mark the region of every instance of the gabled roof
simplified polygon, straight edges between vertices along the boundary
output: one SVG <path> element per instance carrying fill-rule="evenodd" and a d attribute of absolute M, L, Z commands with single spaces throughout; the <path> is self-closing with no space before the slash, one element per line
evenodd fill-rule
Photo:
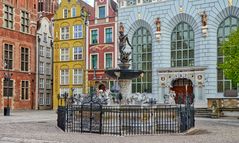
<path fill-rule="evenodd" d="M 94 8 L 93 7 L 82 0 L 77 0 L 77 1 L 80 5 L 85 7 L 87 12 L 90 14 L 93 14 L 94 12 Z"/>

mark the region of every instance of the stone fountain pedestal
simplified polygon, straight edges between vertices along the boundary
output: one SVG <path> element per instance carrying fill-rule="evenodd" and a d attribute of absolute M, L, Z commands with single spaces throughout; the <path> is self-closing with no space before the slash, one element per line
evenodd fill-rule
<path fill-rule="evenodd" d="M 131 94 L 132 92 L 132 81 L 130 80 L 119 80 L 119 85 L 121 94 L 125 97 Z"/>

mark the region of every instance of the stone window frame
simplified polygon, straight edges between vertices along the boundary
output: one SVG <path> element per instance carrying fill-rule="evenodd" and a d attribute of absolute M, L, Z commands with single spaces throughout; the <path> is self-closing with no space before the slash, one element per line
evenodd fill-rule
<path fill-rule="evenodd" d="M 12 70 L 14 65 L 13 65 L 14 47 L 12 44 L 4 43 L 3 56 L 4 54 L 3 59 L 4 70 L 5 69 L 7 69 Z M 12 63 L 10 64 L 10 68 L 9 69 L 9 65 L 6 65 L 9 63 L 6 63 L 6 61 Z M 6 48 L 7 50 L 7 58 L 6 55 Z M 12 57 L 13 58 L 9 58 L 9 56 Z M 11 46 L 11 50 L 9 49 Z M 11 53 L 11 56 L 10 55 Z"/>
<path fill-rule="evenodd" d="M 132 52 L 132 69 L 136 69 L 145 71 L 144 76 L 136 79 L 132 80 L 132 93 L 137 93 L 137 92 L 141 93 L 145 92 L 150 93 L 152 93 L 152 45 L 153 43 L 152 38 L 153 38 L 151 34 L 147 28 L 143 26 L 141 26 L 135 31 L 132 37 L 132 46 L 135 47 Z M 143 59 L 144 56 L 144 61 Z"/>
<path fill-rule="evenodd" d="M 21 80 L 21 100 L 30 100 L 30 84 L 29 80 Z"/>
<path fill-rule="evenodd" d="M 45 87 L 44 88 L 45 84 L 44 85 L 45 82 L 44 78 L 40 78 L 39 81 L 39 87 L 40 89 L 44 89 Z"/>
<path fill-rule="evenodd" d="M 69 61 L 70 59 L 70 54 L 69 56 L 70 49 L 68 48 L 60 48 L 60 61 Z"/>
<path fill-rule="evenodd" d="M 114 67 L 113 66 L 113 53 L 111 52 L 105 52 L 104 55 L 104 62 L 105 60 L 104 64 L 104 68 L 107 69 Z M 109 68 L 107 65 L 107 55 L 111 55 L 111 63 L 110 61 L 111 65 Z"/>
<path fill-rule="evenodd" d="M 73 38 L 76 39 L 83 38 L 83 25 L 81 24 L 76 24 L 78 25 L 74 25 L 73 28 Z"/>
<path fill-rule="evenodd" d="M 98 7 L 98 13 L 99 11 L 98 16 L 98 18 L 102 19 L 100 18 L 106 18 L 106 7 L 107 6 L 103 5 Z M 104 15 L 105 16 L 101 15 L 102 10 L 101 12 L 101 8 L 104 8 Z"/>
<path fill-rule="evenodd" d="M 28 72 L 30 70 L 29 67 L 30 62 L 29 61 L 30 53 L 30 49 L 25 47 L 21 47 L 21 71 Z"/>
<path fill-rule="evenodd" d="M 83 94 L 83 88 L 81 87 L 78 87 L 74 88 L 72 95 L 73 94 L 74 95 L 78 95 Z"/>
<path fill-rule="evenodd" d="M 173 30 L 171 36 L 171 67 L 191 67 L 195 65 L 195 56 L 194 52 L 195 48 L 195 33 L 191 25 L 186 22 L 182 21 L 183 22 L 178 23 Z M 185 38 L 186 37 L 188 38 Z"/>
<path fill-rule="evenodd" d="M 50 93 L 46 93 L 45 101 L 45 105 L 51 105 L 51 94 Z"/>
<path fill-rule="evenodd" d="M 22 10 L 21 11 L 21 32 L 28 33 L 29 33 L 30 29 L 29 31 L 30 27 L 30 16 L 29 12 Z"/>
<path fill-rule="evenodd" d="M 73 79 L 73 84 L 83 84 L 83 79 L 84 75 L 83 77 L 84 74 L 83 69 L 79 68 L 75 68 L 74 70 L 73 68 L 73 77 L 72 81 Z"/>
<path fill-rule="evenodd" d="M 69 83 L 69 78 L 70 70 L 68 69 L 61 69 L 60 72 L 60 84 L 63 85 L 68 85 Z"/>
<path fill-rule="evenodd" d="M 69 9 L 65 8 L 63 10 L 63 18 L 68 18 L 68 10 Z"/>
<path fill-rule="evenodd" d="M 10 29 L 14 29 L 14 8 L 12 6 L 5 4 L 4 5 L 4 9 L 3 10 L 4 14 L 3 15 L 4 19 L 3 23 L 3 27 Z M 8 25 L 11 24 L 10 26 Z"/>
<path fill-rule="evenodd" d="M 69 88 L 65 87 L 60 87 L 60 98 L 63 98 L 65 93 L 69 94 L 68 95 L 68 97 L 70 92 L 68 91 L 70 91 Z"/>
<path fill-rule="evenodd" d="M 40 44 L 39 51 L 39 55 L 42 57 L 44 57 L 44 46 L 41 46 Z"/>
<path fill-rule="evenodd" d="M 39 94 L 39 105 L 44 105 L 45 104 L 44 101 L 44 94 L 45 93 L 41 92 Z"/>
<path fill-rule="evenodd" d="M 239 18 L 235 16 L 229 16 L 224 19 L 223 20 L 219 25 L 217 31 L 217 65 L 223 63 L 224 59 L 224 57 L 222 53 L 220 51 L 220 43 L 227 39 L 229 34 L 233 31 L 231 30 L 236 30 L 239 25 Z M 227 79 L 226 78 L 224 74 L 223 70 L 218 67 L 217 68 L 217 91 L 218 93 L 222 93 L 226 91 L 226 90 L 230 90 L 237 87 L 233 87 L 232 82 L 231 80 Z M 229 31 L 226 35 L 225 32 L 226 28 L 228 28 L 230 29 L 230 33 Z M 236 23 L 232 24 L 232 19 L 236 20 L 238 22 Z M 229 23 L 231 24 L 226 23 L 228 19 L 230 20 Z M 229 84 L 227 87 L 226 84 Z"/>
<path fill-rule="evenodd" d="M 113 41 L 113 27 L 105 27 L 104 30 L 104 42 L 107 43 L 112 43 Z M 106 35 L 111 35 L 108 37 L 111 37 L 110 41 L 106 41 L 109 40 L 107 38 L 108 36 Z M 111 29 L 111 32 L 110 32 L 106 30 Z"/>
<path fill-rule="evenodd" d="M 73 58 L 74 62 L 76 60 L 83 60 L 83 47 L 77 46 L 78 47 L 73 47 Z M 81 49 L 81 52 L 80 52 L 77 50 L 75 49 Z"/>
<path fill-rule="evenodd" d="M 97 28 L 95 29 L 91 29 L 90 32 L 90 42 L 93 46 L 94 45 L 99 43 L 99 29 Z M 93 31 L 96 31 L 96 33 L 93 33 Z M 95 40 L 97 41 L 94 41 Z"/>
<path fill-rule="evenodd" d="M 70 27 L 68 26 L 64 26 L 60 28 L 60 34 L 61 32 L 60 36 L 61 34 L 60 39 L 63 40 L 69 40 L 70 38 Z"/>
<path fill-rule="evenodd" d="M 71 10 L 71 17 L 76 17 L 76 7 L 72 7 Z"/>
<path fill-rule="evenodd" d="M 44 62 L 40 61 L 39 66 L 39 72 L 40 74 L 44 74 L 45 73 L 44 68 Z"/>
<path fill-rule="evenodd" d="M 94 71 L 94 68 L 99 69 L 99 53 L 92 53 L 94 54 L 90 54 L 90 69 L 93 69 Z M 93 56 L 96 56 L 96 67 L 93 67 L 93 63 L 92 59 L 93 61 Z"/>
<path fill-rule="evenodd" d="M 12 95 L 9 95 L 10 96 L 9 97 L 13 97 L 14 93 L 14 80 L 12 79 L 11 78 L 9 84 L 10 82 L 10 86 L 8 85 L 4 85 L 6 84 L 4 83 L 9 81 L 5 81 L 4 77 L 3 80 L 3 88 L 2 86 L 3 90 L 2 89 L 3 94 L 3 97 L 7 97 L 9 96 L 7 95 L 5 96 L 4 92 L 5 94 L 5 92 L 9 92 L 7 93 L 9 94 L 10 88 L 11 90 Z M 9 91 L 4 91 L 7 90 Z M 7 84 L 9 83 L 5 83 Z M 12 82 L 12 86 L 11 84 Z M 6 88 L 6 89 L 5 90 L 5 88 Z"/>

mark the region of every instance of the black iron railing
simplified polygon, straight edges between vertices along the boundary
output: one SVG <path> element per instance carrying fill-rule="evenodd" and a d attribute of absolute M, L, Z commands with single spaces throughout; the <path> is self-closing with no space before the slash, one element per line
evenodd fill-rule
<path fill-rule="evenodd" d="M 167 105 L 145 105 L 141 106 L 131 105 L 107 106 L 99 104 L 94 103 L 90 101 L 87 104 L 77 105 L 66 104 L 65 106 L 58 106 L 58 114 L 57 125 L 63 130 L 69 132 L 84 132 L 104 134 L 119 135 L 130 135 L 153 134 L 178 133 L 183 132 L 193 127 L 194 127 L 194 109 L 193 104 Z"/>

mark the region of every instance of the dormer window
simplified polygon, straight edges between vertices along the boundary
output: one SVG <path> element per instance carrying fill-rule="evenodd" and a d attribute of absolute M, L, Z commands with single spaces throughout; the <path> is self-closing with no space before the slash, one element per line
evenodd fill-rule
<path fill-rule="evenodd" d="M 71 16 L 74 17 L 76 17 L 76 9 L 77 8 L 73 7 L 71 12 Z"/>
<path fill-rule="evenodd" d="M 68 9 L 64 9 L 63 12 L 63 18 L 67 18 L 68 16 Z"/>
<path fill-rule="evenodd" d="M 105 6 L 101 6 L 100 8 L 99 6 L 99 18 L 105 18 L 106 16 L 105 12 L 106 14 L 105 10 Z"/>

